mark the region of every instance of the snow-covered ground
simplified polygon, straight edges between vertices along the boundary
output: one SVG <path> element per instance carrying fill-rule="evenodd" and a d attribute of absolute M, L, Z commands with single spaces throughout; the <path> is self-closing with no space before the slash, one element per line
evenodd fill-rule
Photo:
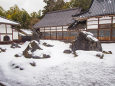
<path fill-rule="evenodd" d="M 63 43 L 65 42 L 46 40 L 42 40 L 40 43 L 40 47 L 44 50 L 38 51 L 38 56 L 39 54 L 45 53 L 49 54 L 51 57 L 52 58 L 44 59 L 27 59 L 22 56 L 23 57 L 16 57 L 13 55 L 21 53 L 27 46 L 29 42 L 27 42 L 20 46 L 22 47 L 14 49 L 10 48 L 10 45 L 0 45 L 0 47 L 8 49 L 4 52 L 0 53 L 0 82 L 6 85 L 7 86 L 115 86 L 115 43 L 106 44 L 102 44 L 103 50 L 110 51 L 112 51 L 113 54 L 106 54 L 104 55 L 104 59 L 100 59 L 95 55 L 100 52 L 90 51 L 80 51 L 82 50 L 77 51 L 78 57 L 74 57 L 74 55 L 72 54 L 64 54 L 63 51 L 67 49 L 69 49 L 69 43 Z M 46 42 L 49 44 L 54 45 L 53 47 L 46 47 L 42 45 L 45 41 Z M 25 70 L 21 70 L 18 68 L 14 68 L 14 66 L 12 64 L 19 66 Z M 34 67 L 29 64 L 33 62 L 37 63 L 36 64 L 36 66 Z M 37 52 L 35 53 L 36 55 L 37 53 Z"/>

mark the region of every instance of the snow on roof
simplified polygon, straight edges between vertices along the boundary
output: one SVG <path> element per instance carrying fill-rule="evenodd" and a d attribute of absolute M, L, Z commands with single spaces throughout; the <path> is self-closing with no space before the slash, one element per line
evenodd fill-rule
<path fill-rule="evenodd" d="M 31 36 L 32 32 L 31 30 L 24 29 L 20 29 L 27 34 L 30 34 Z"/>
<path fill-rule="evenodd" d="M 8 24 L 15 25 L 19 25 L 19 23 L 14 22 L 10 20 L 3 18 L 0 16 L 0 23 Z"/>
<path fill-rule="evenodd" d="M 25 29 L 20 29 L 21 31 L 19 34 L 23 36 L 28 35 L 32 35 L 33 34 L 31 30 Z"/>

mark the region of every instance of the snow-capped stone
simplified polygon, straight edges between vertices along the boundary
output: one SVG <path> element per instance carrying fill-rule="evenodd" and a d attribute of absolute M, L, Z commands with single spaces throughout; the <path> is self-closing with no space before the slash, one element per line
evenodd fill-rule
<path fill-rule="evenodd" d="M 78 50 L 82 50 L 95 51 L 102 51 L 101 43 L 100 43 L 98 39 L 94 37 L 92 33 L 84 31 L 80 32 L 79 32 L 75 40 L 72 44 L 72 50 L 74 51 Z"/>
<path fill-rule="evenodd" d="M 23 55 L 27 58 L 32 58 L 32 53 L 37 50 L 37 49 L 42 50 L 39 46 L 39 42 L 35 40 L 31 41 L 27 47 L 23 52 Z"/>

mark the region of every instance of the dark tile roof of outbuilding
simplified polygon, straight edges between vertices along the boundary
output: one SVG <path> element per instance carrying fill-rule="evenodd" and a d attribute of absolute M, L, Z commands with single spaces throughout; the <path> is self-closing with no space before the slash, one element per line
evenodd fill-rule
<path fill-rule="evenodd" d="M 85 18 L 97 16 L 111 15 L 115 15 L 115 0 L 92 0 L 92 3 L 90 7 L 86 12 L 79 14 L 74 15 L 73 17 L 77 17 L 78 19 L 81 18 Z"/>
<path fill-rule="evenodd" d="M 82 11 L 81 10 L 80 8 L 72 8 L 74 9 L 69 9 L 56 11 L 50 12 L 45 15 L 43 19 L 41 19 L 41 21 L 35 24 L 34 27 L 35 28 L 45 27 L 58 26 L 62 26 L 71 24 L 73 21 L 72 15 L 78 14 Z"/>

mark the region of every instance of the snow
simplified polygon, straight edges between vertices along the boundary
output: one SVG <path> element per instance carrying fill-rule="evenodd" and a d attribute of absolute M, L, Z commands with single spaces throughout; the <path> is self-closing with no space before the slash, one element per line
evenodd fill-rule
<path fill-rule="evenodd" d="M 104 59 L 98 59 L 100 58 L 96 57 L 96 54 L 101 54 L 101 52 L 91 51 L 84 51 L 80 50 L 76 51 L 78 57 L 74 57 L 74 55 L 72 54 L 64 54 L 63 51 L 67 49 L 69 49 L 70 43 L 66 43 L 58 41 L 50 40 L 41 40 L 39 46 L 44 50 L 35 51 L 35 54 L 40 55 L 43 53 L 45 53 L 50 54 L 51 58 L 45 59 L 28 59 L 23 57 L 14 57 L 15 54 L 22 54 L 22 51 L 28 46 L 29 42 L 27 42 L 21 45 L 20 44 L 21 48 L 18 48 L 14 49 L 10 48 L 10 45 L 0 45 L 0 47 L 7 49 L 6 52 L 4 52 L 0 53 L 0 82 L 4 83 L 7 86 L 114 86 L 115 84 L 115 43 L 112 43 L 108 44 L 104 43 L 102 44 L 103 50 L 108 51 L 112 51 L 113 54 L 106 54 L 104 55 Z M 49 44 L 54 45 L 53 47 L 49 47 L 43 46 L 44 41 L 45 42 Z M 37 63 L 36 64 L 36 66 L 34 67 L 29 64 L 33 62 Z M 25 70 L 20 70 L 19 68 L 15 68 L 15 66 L 18 66 L 24 69 Z M 12 64 L 16 64 L 14 65 L 12 67 Z"/>
<path fill-rule="evenodd" d="M 111 4 L 113 2 L 111 0 L 107 0 L 109 1 L 107 2 Z"/>
<path fill-rule="evenodd" d="M 84 31 L 81 31 L 85 34 L 86 34 L 88 39 L 90 39 L 94 41 L 98 41 L 98 39 L 94 37 L 94 35 L 92 33 Z"/>
<path fill-rule="evenodd" d="M 29 35 L 32 35 L 32 31 L 27 29 L 21 29 L 23 32 Z M 20 35 L 24 35 L 22 34 L 20 33 Z"/>
<path fill-rule="evenodd" d="M 0 23 L 10 24 L 19 25 L 19 23 L 14 22 L 10 20 L 0 17 Z"/>

